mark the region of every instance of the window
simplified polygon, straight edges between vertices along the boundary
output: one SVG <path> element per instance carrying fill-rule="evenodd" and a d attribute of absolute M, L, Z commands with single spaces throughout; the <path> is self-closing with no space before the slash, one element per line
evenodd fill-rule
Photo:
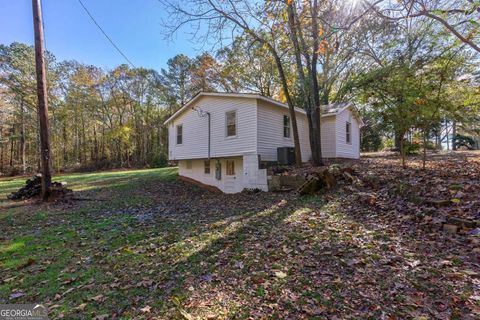
<path fill-rule="evenodd" d="M 192 160 L 187 160 L 186 163 L 186 169 L 192 169 Z"/>
<path fill-rule="evenodd" d="M 346 122 L 346 143 L 350 144 L 351 142 L 351 124 L 350 122 Z"/>
<path fill-rule="evenodd" d="M 231 111 L 226 113 L 226 136 L 228 137 L 232 136 L 236 136 L 236 111 Z"/>
<path fill-rule="evenodd" d="M 226 175 L 235 175 L 235 165 L 234 160 L 227 160 L 226 163 Z"/>
<path fill-rule="evenodd" d="M 283 118 L 283 136 L 286 138 L 290 138 L 290 117 L 288 115 L 284 115 Z"/>
<path fill-rule="evenodd" d="M 204 173 L 206 174 L 210 174 L 210 160 L 206 160 L 205 162 L 204 160 Z"/>
<path fill-rule="evenodd" d="M 182 144 L 183 142 L 183 125 L 177 125 L 176 130 L 177 144 Z"/>

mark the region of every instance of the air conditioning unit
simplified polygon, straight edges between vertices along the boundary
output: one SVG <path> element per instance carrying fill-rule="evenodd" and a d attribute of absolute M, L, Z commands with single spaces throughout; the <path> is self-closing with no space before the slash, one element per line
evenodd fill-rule
<path fill-rule="evenodd" d="M 294 147 L 278 147 L 277 150 L 277 160 L 280 165 L 293 165 L 295 162 L 295 151 Z"/>

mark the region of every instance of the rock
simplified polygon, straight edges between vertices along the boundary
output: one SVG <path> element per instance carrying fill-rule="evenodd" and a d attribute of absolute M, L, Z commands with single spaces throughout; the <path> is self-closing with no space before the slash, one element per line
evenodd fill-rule
<path fill-rule="evenodd" d="M 443 231 L 453 234 L 457 234 L 459 227 L 457 225 L 449 224 L 444 224 L 443 227 Z"/>
<path fill-rule="evenodd" d="M 281 175 L 280 177 L 279 175 L 280 181 L 281 188 L 282 187 L 299 188 L 300 186 L 304 184 L 306 180 L 303 176 L 299 175 Z"/>
<path fill-rule="evenodd" d="M 268 176 L 267 182 L 269 191 L 276 191 L 281 189 L 281 187 L 280 176 Z"/>

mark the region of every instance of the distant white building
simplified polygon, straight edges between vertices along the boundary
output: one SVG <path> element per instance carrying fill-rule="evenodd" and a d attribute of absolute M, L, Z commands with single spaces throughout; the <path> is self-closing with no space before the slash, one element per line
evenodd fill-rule
<path fill-rule="evenodd" d="M 266 169 L 260 169 L 260 162 L 277 162 L 277 148 L 294 146 L 288 106 L 270 98 L 255 94 L 215 93 L 199 93 L 167 120 L 169 140 L 169 160 L 179 161 L 179 175 L 184 178 L 195 180 L 203 184 L 216 187 L 226 193 L 241 192 L 244 188 L 267 190 L 267 178 Z M 324 158 L 349 158 L 358 159 L 360 155 L 360 141 L 359 128 L 363 123 L 352 103 L 342 103 L 325 106 L 321 117 L 321 132 L 322 154 Z M 296 109 L 296 115 L 303 163 L 311 160 L 311 151 L 309 141 L 309 133 L 306 112 L 302 109 Z"/>

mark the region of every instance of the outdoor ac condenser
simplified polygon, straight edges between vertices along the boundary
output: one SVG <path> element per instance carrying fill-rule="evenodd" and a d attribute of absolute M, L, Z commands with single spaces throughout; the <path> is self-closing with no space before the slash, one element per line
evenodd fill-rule
<path fill-rule="evenodd" d="M 294 147 L 278 147 L 277 150 L 277 158 L 278 164 L 283 165 L 293 165 L 295 162 L 295 151 Z"/>

